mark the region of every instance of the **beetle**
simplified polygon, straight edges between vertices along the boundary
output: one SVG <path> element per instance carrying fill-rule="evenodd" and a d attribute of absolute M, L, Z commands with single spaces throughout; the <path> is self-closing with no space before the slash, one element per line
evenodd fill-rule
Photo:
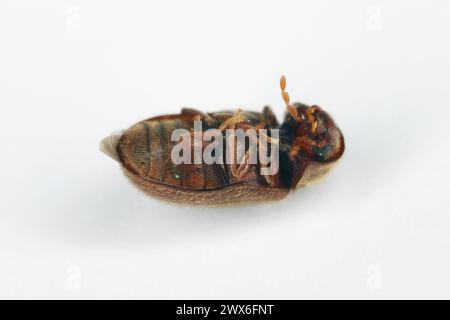
<path fill-rule="evenodd" d="M 291 103 L 289 95 L 286 91 L 286 79 L 283 75 L 280 80 L 281 93 L 287 109 L 284 121 L 280 125 L 270 107 L 264 107 L 262 112 L 253 112 L 240 110 L 206 113 L 185 107 L 180 114 L 158 116 L 141 121 L 122 132 L 113 134 L 102 140 L 99 149 L 120 163 L 123 171 L 130 181 L 147 194 L 171 202 L 192 205 L 204 205 L 208 206 L 237 204 L 284 199 L 291 191 L 318 181 L 335 165 L 344 153 L 345 145 L 342 133 L 329 114 L 316 105 L 308 106 L 301 103 Z M 171 156 L 177 141 L 172 141 L 171 137 L 175 130 L 182 129 L 192 132 L 196 120 L 207 128 L 216 129 L 226 138 L 225 132 L 232 129 L 255 129 L 258 138 L 262 138 L 271 143 L 271 147 L 266 147 L 265 153 L 278 152 L 279 169 L 275 173 L 268 175 L 261 174 L 264 164 L 258 160 L 254 164 L 249 163 L 249 143 L 244 143 L 244 154 L 241 163 L 189 163 L 175 164 Z M 263 134 L 261 129 L 280 130 L 278 139 L 272 138 L 270 134 Z M 237 148 L 224 150 L 225 153 L 235 152 Z M 206 149 L 201 141 L 201 150 Z M 262 148 L 263 144 L 258 144 L 258 148 Z M 232 136 L 234 143 L 236 137 Z"/>

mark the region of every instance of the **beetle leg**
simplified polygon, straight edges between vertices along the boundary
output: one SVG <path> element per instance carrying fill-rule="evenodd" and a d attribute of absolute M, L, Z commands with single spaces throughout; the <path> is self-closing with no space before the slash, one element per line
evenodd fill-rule
<path fill-rule="evenodd" d="M 265 180 L 268 185 L 271 186 L 276 186 L 278 182 L 277 179 L 276 175 L 261 175 Z M 262 150 L 263 153 L 267 153 L 267 151 L 264 144 L 260 144 L 259 147 L 262 148 L 263 152 Z M 261 167 L 266 167 L 266 165 L 261 164 Z"/>
<path fill-rule="evenodd" d="M 250 129 L 256 129 L 260 137 L 268 141 L 269 143 L 278 145 L 279 141 L 279 139 L 272 138 L 265 134 L 259 131 L 259 129 L 263 129 L 265 127 L 265 123 L 263 120 L 261 123 L 256 126 L 253 126 L 249 124 L 243 123 L 237 125 L 241 127 L 241 128 Z"/>
<path fill-rule="evenodd" d="M 234 178 L 238 180 L 242 180 L 250 171 L 252 167 L 248 160 L 249 151 L 247 151 L 245 156 L 245 160 L 241 165 L 237 166 L 236 162 L 233 161 L 230 165 L 231 173 Z"/>
<path fill-rule="evenodd" d="M 242 115 L 242 109 L 237 109 L 233 116 L 225 120 L 217 129 L 222 132 L 229 128 L 230 129 L 235 129 L 237 124 L 246 119 Z M 242 179 L 248 172 L 250 168 L 245 168 L 247 167 L 241 165 L 238 167 L 234 158 L 236 155 L 236 151 L 235 147 L 234 147 L 233 154 L 233 158 L 230 165 L 231 173 L 234 178 L 238 179 Z M 235 136 L 233 131 L 229 138 L 229 143 L 233 143 L 233 147 L 234 146 L 235 140 Z M 245 165 L 247 161 L 244 161 L 244 165 Z M 228 148 L 231 149 L 233 148 Z"/>
<path fill-rule="evenodd" d="M 245 162 L 245 163 L 239 166 L 236 171 L 237 173 L 237 178 L 240 180 L 244 178 L 249 173 L 251 169 L 251 165 L 247 162 Z"/>
<path fill-rule="evenodd" d="M 238 167 L 237 163 L 237 159 L 235 159 L 236 155 L 235 138 L 234 130 L 230 135 L 227 140 L 228 143 L 234 144 L 227 149 L 232 150 L 232 160 L 230 164 L 230 169 L 232 177 L 239 181 L 244 179 L 246 175 L 250 172 L 251 166 L 248 160 L 250 155 L 250 150 L 247 150 L 243 158 L 244 161 Z M 236 122 L 230 124 L 230 129 L 236 129 Z M 234 117 L 241 112 L 237 111 Z"/>
<path fill-rule="evenodd" d="M 235 124 L 244 120 L 244 118 L 242 115 L 242 111 L 241 109 L 237 109 L 233 116 L 224 121 L 219 127 L 218 129 L 219 131 L 223 131 L 228 128 L 234 128 Z"/>
<path fill-rule="evenodd" d="M 267 153 L 266 143 L 264 145 L 258 138 L 258 136 L 267 140 L 269 143 L 278 145 L 279 140 L 270 137 L 258 131 L 258 135 L 259 136 L 252 135 L 248 137 L 255 140 L 261 153 Z M 238 173 L 242 172 L 242 176 L 248 173 L 251 168 L 250 164 L 248 162 L 252 150 L 248 150 L 245 156 L 247 161 L 237 169 Z M 277 185 L 278 181 L 276 175 L 263 175 L 262 177 L 264 178 L 268 185 L 273 186 Z M 266 127 L 264 121 L 263 121 L 254 128 L 259 129 Z M 239 124 L 239 126 L 250 127 L 249 125 L 245 124 Z M 266 166 L 260 163 L 261 168 Z"/>

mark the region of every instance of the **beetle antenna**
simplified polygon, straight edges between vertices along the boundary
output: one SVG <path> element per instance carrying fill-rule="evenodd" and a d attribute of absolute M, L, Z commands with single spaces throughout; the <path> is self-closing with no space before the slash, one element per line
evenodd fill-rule
<path fill-rule="evenodd" d="M 286 105 L 287 109 L 288 112 L 293 116 L 295 120 L 299 121 L 300 118 L 295 107 L 290 104 L 290 98 L 289 94 L 285 91 L 286 87 L 286 79 L 284 75 L 282 75 L 280 81 L 280 85 L 282 97 Z"/>

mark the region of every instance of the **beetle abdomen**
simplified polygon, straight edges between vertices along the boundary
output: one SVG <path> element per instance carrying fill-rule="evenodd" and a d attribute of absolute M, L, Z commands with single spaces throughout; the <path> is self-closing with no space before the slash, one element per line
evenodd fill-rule
<path fill-rule="evenodd" d="M 153 182 L 152 180 L 145 179 L 125 169 L 124 172 L 129 179 L 134 184 L 145 193 L 151 196 L 167 201 L 181 204 L 185 204 L 195 206 L 217 206 L 237 204 L 245 204 L 266 201 L 276 201 L 285 198 L 289 193 L 291 189 L 283 188 L 272 188 L 260 184 L 248 183 L 230 184 L 220 189 L 206 190 L 201 191 L 183 188 L 179 188 L 172 186 Z"/>
<path fill-rule="evenodd" d="M 126 169 L 143 178 L 164 184 L 183 188 L 194 189 L 215 189 L 223 187 L 229 184 L 229 180 L 225 169 L 223 166 L 216 164 L 209 165 L 205 164 L 175 164 L 171 159 L 172 148 L 178 143 L 171 140 L 172 132 L 176 129 L 191 129 L 193 125 L 193 119 L 180 115 L 175 115 L 171 116 L 159 117 L 142 121 L 125 131 L 118 144 L 117 150 L 121 162 Z"/>

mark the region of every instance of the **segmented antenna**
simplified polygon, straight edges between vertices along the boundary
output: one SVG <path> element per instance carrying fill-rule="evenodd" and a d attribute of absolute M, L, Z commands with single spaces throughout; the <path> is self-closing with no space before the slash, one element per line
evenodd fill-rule
<path fill-rule="evenodd" d="M 285 91 L 286 85 L 286 79 L 284 75 L 282 75 L 280 81 L 280 85 L 282 97 L 286 105 L 287 109 L 288 112 L 293 116 L 295 120 L 299 121 L 301 119 L 300 118 L 295 107 L 290 104 L 290 99 L 289 94 Z"/>

